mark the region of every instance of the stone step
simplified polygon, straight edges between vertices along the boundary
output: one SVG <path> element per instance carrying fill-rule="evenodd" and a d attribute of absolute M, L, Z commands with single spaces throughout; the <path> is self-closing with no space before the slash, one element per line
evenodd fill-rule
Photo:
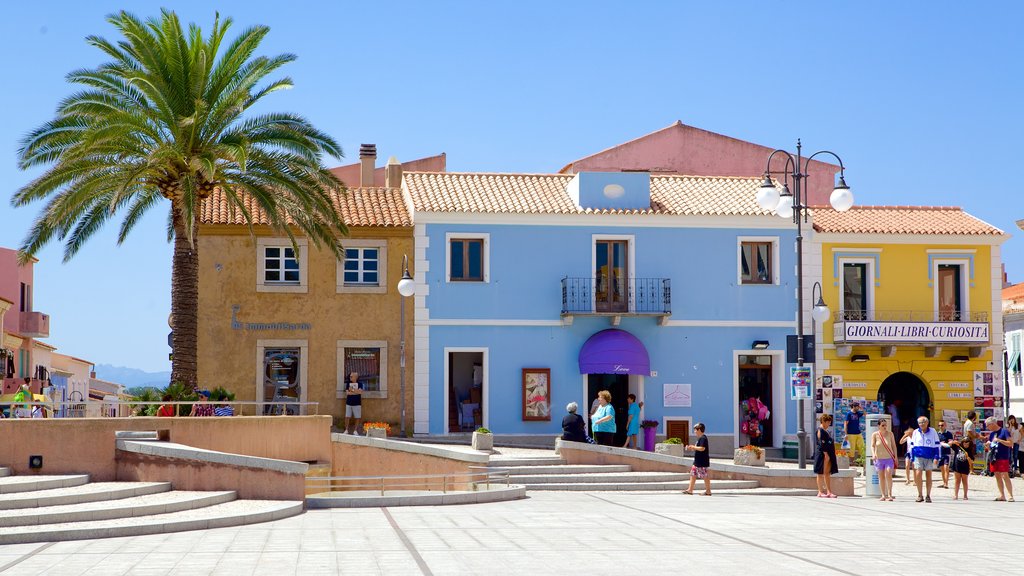
<path fill-rule="evenodd" d="M 11 475 L 12 473 L 11 469 L 7 467 L 0 467 L 0 477 L 7 477 Z"/>
<path fill-rule="evenodd" d="M 209 492 L 187 491 L 170 491 L 156 494 L 129 497 L 113 501 L 102 501 L 9 510 L 0 516 L 0 527 L 25 526 L 60 523 L 82 522 L 163 514 L 216 505 L 235 500 L 237 494 L 233 491 Z"/>
<path fill-rule="evenodd" d="M 555 465 L 551 466 L 501 466 L 502 469 L 508 470 L 510 475 L 516 477 L 523 475 L 569 474 L 607 473 L 630 472 L 632 469 L 630 465 Z M 490 467 L 498 467 L 492 464 Z"/>
<path fill-rule="evenodd" d="M 539 466 L 564 465 L 567 463 L 560 457 L 554 455 L 549 457 L 515 458 L 492 457 L 489 461 L 490 466 L 500 467 L 513 466 Z"/>
<path fill-rule="evenodd" d="M 517 484 L 568 483 L 577 483 L 581 484 L 625 482 L 629 483 L 648 482 L 664 482 L 689 481 L 689 473 L 655 472 L 614 472 L 610 473 L 551 474 L 529 475 L 516 475 L 510 479 Z"/>
<path fill-rule="evenodd" d="M 0 478 L 0 494 L 5 494 L 19 492 L 26 492 L 69 487 L 82 485 L 88 483 L 89 479 L 88 475 L 75 475 L 41 476 L 9 476 Z"/>
<path fill-rule="evenodd" d="M 219 528 L 277 520 L 301 514 L 303 510 L 303 501 L 279 501 L 235 500 L 206 507 L 170 513 L 114 519 L 0 528 L 0 544 L 44 542 L 119 537 Z"/>
<path fill-rule="evenodd" d="M 116 500 L 133 497 L 167 492 L 171 490 L 171 482 L 98 482 L 69 487 L 7 494 L 0 494 L 0 510 L 9 510 Z"/>
<path fill-rule="evenodd" d="M 687 489 L 689 483 L 688 481 L 650 482 L 621 482 L 599 483 L 549 483 L 523 484 L 527 491 L 582 491 L 586 492 L 597 491 L 681 491 Z M 723 490 L 756 489 L 759 485 L 757 481 L 744 481 L 728 480 L 716 481 L 712 480 L 712 491 Z M 702 481 L 699 481 L 695 490 L 702 490 Z"/>

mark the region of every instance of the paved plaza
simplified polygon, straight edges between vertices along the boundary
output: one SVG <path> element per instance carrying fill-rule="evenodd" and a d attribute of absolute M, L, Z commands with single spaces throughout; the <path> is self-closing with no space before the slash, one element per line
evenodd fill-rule
<path fill-rule="evenodd" d="M 969 554 L 972 573 L 1001 571 L 1024 540 L 1020 527 L 1024 504 L 993 502 L 992 479 L 972 477 L 977 489 L 969 502 L 952 502 L 950 490 L 934 489 L 932 504 L 913 502 L 911 489 L 899 480 L 894 504 L 861 497 L 830 500 L 810 497 L 717 495 L 709 498 L 665 493 L 531 493 L 527 499 L 502 503 L 460 506 L 317 510 L 277 522 L 222 529 L 114 539 L 3 546 L 0 550 L 1 574 L 136 575 L 268 574 L 274 576 L 328 574 L 442 575 L 623 574 L 807 574 L 919 574 L 945 571 Z M 1024 482 L 1014 480 L 1018 492 L 1024 492 Z M 919 542 L 915 550 L 908 550 L 909 541 Z"/>

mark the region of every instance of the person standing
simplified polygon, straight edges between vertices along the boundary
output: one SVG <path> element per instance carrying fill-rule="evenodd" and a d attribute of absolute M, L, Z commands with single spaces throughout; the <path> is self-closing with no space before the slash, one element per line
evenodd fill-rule
<path fill-rule="evenodd" d="M 935 429 L 929 427 L 929 419 L 925 416 L 919 416 L 918 421 L 918 428 L 914 431 L 911 439 L 914 465 L 914 475 L 918 496 L 916 502 L 923 502 L 931 503 L 930 493 L 932 486 L 932 471 L 936 469 L 940 456 L 940 446 L 941 442 Z M 922 482 L 924 478 L 925 491 L 922 495 Z"/>
<path fill-rule="evenodd" d="M 941 472 L 942 483 L 939 487 L 948 489 L 950 469 L 950 458 L 951 452 L 949 443 L 954 439 L 953 434 L 946 429 L 946 423 L 940 420 L 937 424 L 939 439 L 940 437 L 940 454 L 939 465 Z"/>
<path fill-rule="evenodd" d="M 562 424 L 562 440 L 567 441 L 580 442 L 587 443 L 587 437 L 584 419 L 577 413 L 579 405 L 575 402 L 571 402 L 566 406 L 567 414 L 563 417 Z"/>
<path fill-rule="evenodd" d="M 1012 477 L 1020 473 L 1021 462 L 1019 458 L 1019 452 L 1022 436 L 1022 429 L 1015 415 L 1010 415 L 1007 420 L 1007 429 L 1010 431 L 1012 444 L 1010 455 L 1010 476 Z"/>
<path fill-rule="evenodd" d="M 972 460 L 976 457 L 976 442 L 979 437 L 979 435 L 976 429 L 976 423 L 977 415 L 975 411 L 972 410 L 968 412 L 967 417 L 963 425 L 963 434 L 962 438 L 968 441 L 965 447 L 967 450 L 969 455 Z"/>
<path fill-rule="evenodd" d="M 610 405 L 611 399 L 610 391 L 603 390 L 598 393 L 599 406 L 591 418 L 595 439 L 599 445 L 612 446 L 614 443 L 614 435 L 616 431 L 615 414 L 614 408 Z"/>
<path fill-rule="evenodd" d="M 861 427 L 861 414 L 859 402 L 855 401 L 851 403 L 851 411 L 846 415 L 844 423 L 844 433 L 846 441 L 849 445 L 849 456 L 851 461 L 855 460 L 858 455 L 865 456 L 864 440 Z"/>
<path fill-rule="evenodd" d="M 831 491 L 831 475 L 837 473 L 835 446 L 834 441 L 827 429 L 832 425 L 833 417 L 829 414 L 822 414 L 819 419 L 819 426 L 816 432 L 816 451 L 814 465 L 818 490 L 818 497 L 837 498 Z"/>
<path fill-rule="evenodd" d="M 348 434 L 350 419 L 354 419 L 354 426 L 352 430 L 352 434 L 358 436 L 361 420 L 361 398 L 363 391 L 362 385 L 359 381 L 359 374 L 356 372 L 351 372 L 346 386 L 346 400 L 344 426 L 343 434 Z"/>
<path fill-rule="evenodd" d="M 157 417 L 172 417 L 176 416 L 176 406 L 172 404 L 173 398 L 170 394 L 164 394 L 162 398 L 163 404 L 159 406 L 157 413 Z"/>
<path fill-rule="evenodd" d="M 989 417 L 984 421 L 989 433 L 986 451 L 994 451 L 995 455 L 989 465 L 989 469 L 995 477 L 1000 496 L 994 500 L 1014 502 L 1012 486 L 1009 476 L 1009 462 L 1012 443 L 1011 435 L 1007 429 L 1000 426 L 995 417 Z"/>
<path fill-rule="evenodd" d="M 705 433 L 705 425 L 702 423 L 697 423 L 694 427 L 694 431 L 697 436 L 695 444 L 685 446 L 685 450 L 694 450 L 694 458 L 690 473 L 689 487 L 683 493 L 692 495 L 694 490 L 697 479 L 703 479 L 705 488 L 704 495 L 711 496 L 711 480 L 709 471 L 710 463 L 709 443 Z"/>
<path fill-rule="evenodd" d="M 905 462 L 906 485 L 911 485 L 913 474 L 912 470 L 913 460 L 913 450 L 912 437 L 915 430 L 914 428 L 908 428 L 903 434 L 903 435 L 898 443 L 906 445 Z"/>
<path fill-rule="evenodd" d="M 198 390 L 199 402 L 193 405 L 189 416 L 196 417 L 212 417 L 214 414 L 214 409 L 213 405 L 209 403 L 210 392 L 207 390 Z"/>
<path fill-rule="evenodd" d="M 639 444 L 640 422 L 640 407 L 637 403 L 635 394 L 630 393 L 627 397 L 628 405 L 627 415 L 628 415 L 627 423 L 626 440 L 624 447 L 630 447 L 637 450 Z"/>
<path fill-rule="evenodd" d="M 973 462 L 969 455 L 967 450 L 963 443 L 968 441 L 966 439 L 959 441 L 955 440 L 950 442 L 951 458 L 951 465 L 954 475 L 954 500 L 958 499 L 959 490 L 961 485 L 963 486 L 963 499 L 968 501 L 968 480 L 973 466 Z"/>
<path fill-rule="evenodd" d="M 878 430 L 872 434 L 871 442 L 874 459 L 874 464 L 879 476 L 879 483 L 882 495 L 879 501 L 893 501 L 893 476 L 896 459 L 896 445 L 894 437 L 889 427 L 888 421 L 881 419 L 878 423 Z"/>

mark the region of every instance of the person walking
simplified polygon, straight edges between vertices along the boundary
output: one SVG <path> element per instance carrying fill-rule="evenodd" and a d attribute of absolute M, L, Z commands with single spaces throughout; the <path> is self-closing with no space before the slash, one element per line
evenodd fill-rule
<path fill-rule="evenodd" d="M 949 442 L 954 438 L 953 434 L 946 429 L 946 423 L 940 420 L 937 424 L 938 433 L 940 440 L 940 454 L 939 465 L 941 472 L 942 483 L 939 487 L 948 489 L 950 470 L 950 455 L 951 455 Z"/>
<path fill-rule="evenodd" d="M 912 468 L 913 462 L 912 437 L 915 430 L 914 428 L 908 428 L 903 434 L 903 435 L 898 443 L 906 445 L 905 460 L 905 469 L 906 479 L 905 484 L 910 486 L 913 476 Z"/>
<path fill-rule="evenodd" d="M 872 434 L 871 442 L 874 459 L 874 465 L 879 477 L 879 483 L 882 495 L 879 501 L 893 501 L 893 476 L 896 459 L 896 443 L 887 420 L 881 419 L 878 424 L 878 430 Z"/>
<path fill-rule="evenodd" d="M 1010 432 L 999 424 L 995 417 L 989 417 L 984 421 L 989 433 L 986 451 L 994 451 L 994 457 L 989 465 L 989 469 L 995 477 L 999 495 L 994 501 L 1005 501 L 1014 502 L 1012 486 L 1009 476 L 1009 468 L 1010 450 L 1013 445 Z"/>
<path fill-rule="evenodd" d="M 955 440 L 950 442 L 951 460 L 951 466 L 954 476 L 954 500 L 957 500 L 961 484 L 963 487 L 963 499 L 968 501 L 968 482 L 973 463 L 964 444 L 967 440 Z"/>
<path fill-rule="evenodd" d="M 929 427 L 929 419 L 925 416 L 919 416 L 918 421 L 918 428 L 914 431 L 911 439 L 914 465 L 914 475 L 918 496 L 916 502 L 924 502 L 931 503 L 932 473 L 937 467 L 940 456 L 940 446 L 941 442 L 935 429 Z M 922 495 L 923 479 L 925 491 Z"/>
<path fill-rule="evenodd" d="M 860 403 L 855 401 L 851 403 L 851 411 L 846 415 L 844 423 L 844 431 L 845 439 L 849 446 L 849 455 L 851 462 L 855 460 L 858 455 L 865 456 L 864 439 L 862 433 Z"/>
<path fill-rule="evenodd" d="M 1010 431 L 1012 444 L 1010 455 L 1010 477 L 1018 476 L 1021 471 L 1020 467 L 1021 463 L 1019 457 L 1019 452 L 1022 436 L 1022 429 L 1015 415 L 1010 415 L 1007 419 L 1006 427 Z"/>
<path fill-rule="evenodd" d="M 614 443 L 614 436 L 616 431 L 615 412 L 611 404 L 611 394 L 608 390 L 603 390 L 598 393 L 599 406 L 591 418 L 595 439 L 599 445 L 612 446 Z"/>
<path fill-rule="evenodd" d="M 705 490 L 703 494 L 706 496 L 711 496 L 710 460 L 709 443 L 705 433 L 705 425 L 702 423 L 697 423 L 694 427 L 694 431 L 697 437 L 695 444 L 685 446 L 685 450 L 694 450 L 694 458 L 690 473 L 689 488 L 683 492 L 692 496 L 695 487 L 696 479 L 703 479 Z"/>
<path fill-rule="evenodd" d="M 637 450 L 639 444 L 640 422 L 640 407 L 637 403 L 635 394 L 630 393 L 627 397 L 628 405 L 627 413 L 626 434 L 626 442 L 623 447 L 630 447 Z"/>
<path fill-rule="evenodd" d="M 571 402 L 566 406 L 567 414 L 563 417 L 562 424 L 562 440 L 567 441 L 580 442 L 587 443 L 586 425 L 583 417 L 578 414 L 578 404 L 575 402 Z"/>
<path fill-rule="evenodd" d="M 830 414 L 822 414 L 819 419 L 819 426 L 816 432 L 816 451 L 814 465 L 818 490 L 818 497 L 837 498 L 831 491 L 831 475 L 837 473 L 835 446 L 834 441 L 828 430 L 834 420 Z"/>

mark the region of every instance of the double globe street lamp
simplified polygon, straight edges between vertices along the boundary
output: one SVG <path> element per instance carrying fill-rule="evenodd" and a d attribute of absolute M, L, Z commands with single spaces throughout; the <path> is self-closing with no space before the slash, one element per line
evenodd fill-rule
<path fill-rule="evenodd" d="M 797 280 L 797 365 L 802 368 L 805 364 L 804 351 L 803 309 L 803 245 L 802 224 L 806 222 L 809 205 L 804 197 L 810 162 L 818 155 L 830 155 L 838 161 L 840 168 L 839 180 L 830 196 L 830 204 L 836 210 L 842 212 L 851 208 L 854 202 L 853 195 L 844 178 L 845 167 L 837 154 L 826 150 L 816 152 L 805 159 L 802 155 L 802 145 L 798 138 L 795 156 L 784 150 L 776 149 L 769 155 L 763 181 L 756 194 L 756 201 L 762 209 L 773 211 L 782 218 L 792 218 L 797 226 L 796 242 L 797 262 L 796 270 Z M 806 434 L 804 412 L 804 396 L 797 397 L 798 407 L 798 458 L 800 469 L 806 468 Z M 819 323 L 827 319 L 830 313 L 821 296 L 818 283 L 819 296 L 811 312 L 812 319 Z M 786 157 L 786 165 L 782 171 L 772 171 L 772 160 L 778 155 Z M 772 178 L 773 174 L 782 175 L 782 190 L 778 188 Z M 790 192 L 790 181 L 793 187 Z M 813 389 L 812 384 L 807 390 Z"/>
<path fill-rule="evenodd" d="M 406 254 L 403 257 L 403 275 L 397 285 L 397 289 L 401 297 L 400 305 L 400 436 L 405 439 L 406 433 L 406 405 L 405 382 L 406 369 L 405 354 L 405 317 L 406 299 L 415 294 L 415 283 L 409 272 L 408 265 L 408 258 Z"/>

